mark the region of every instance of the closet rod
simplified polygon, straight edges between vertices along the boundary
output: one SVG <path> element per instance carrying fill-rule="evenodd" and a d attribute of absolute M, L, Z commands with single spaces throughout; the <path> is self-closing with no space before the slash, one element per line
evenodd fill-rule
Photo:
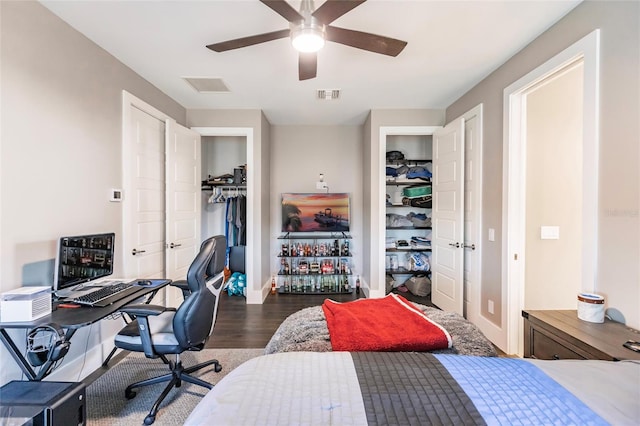
<path fill-rule="evenodd" d="M 217 189 L 217 188 L 227 190 L 236 190 L 244 191 L 247 189 L 246 186 L 228 185 L 211 185 L 207 187 L 202 186 L 202 190 L 213 191 Z"/>

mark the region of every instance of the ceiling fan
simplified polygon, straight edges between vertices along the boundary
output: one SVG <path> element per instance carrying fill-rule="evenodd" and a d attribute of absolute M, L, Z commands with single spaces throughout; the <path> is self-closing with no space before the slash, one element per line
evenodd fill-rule
<path fill-rule="evenodd" d="M 259 0 L 264 4 L 286 19 L 290 24 L 290 28 L 211 44 L 205 47 L 217 52 L 222 52 L 266 42 L 291 36 L 293 46 L 299 51 L 299 80 L 303 80 L 315 78 L 317 73 L 317 51 L 323 47 L 325 40 L 334 42 L 369 51 L 395 57 L 403 50 L 407 42 L 379 35 L 331 26 L 332 22 L 367 0 L 327 0 L 319 8 L 315 9 L 313 0 L 302 0 L 299 13 L 284 0 Z"/>

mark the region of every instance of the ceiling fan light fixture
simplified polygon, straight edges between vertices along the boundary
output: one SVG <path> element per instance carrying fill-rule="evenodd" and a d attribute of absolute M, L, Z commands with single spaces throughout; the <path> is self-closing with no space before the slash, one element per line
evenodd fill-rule
<path fill-rule="evenodd" d="M 306 53 L 319 51 L 324 46 L 325 42 L 324 33 L 323 29 L 315 26 L 302 26 L 291 31 L 291 38 L 293 47 L 300 52 L 304 52 Z"/>

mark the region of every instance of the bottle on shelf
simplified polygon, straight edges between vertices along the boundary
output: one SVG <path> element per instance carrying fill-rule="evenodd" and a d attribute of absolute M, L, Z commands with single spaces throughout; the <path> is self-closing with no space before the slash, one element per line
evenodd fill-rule
<path fill-rule="evenodd" d="M 359 294 L 360 292 L 360 279 L 358 274 L 356 281 L 355 286 L 356 284 L 356 294 Z"/>
<path fill-rule="evenodd" d="M 276 294 L 276 285 L 275 276 L 272 276 L 271 285 L 271 295 Z"/>

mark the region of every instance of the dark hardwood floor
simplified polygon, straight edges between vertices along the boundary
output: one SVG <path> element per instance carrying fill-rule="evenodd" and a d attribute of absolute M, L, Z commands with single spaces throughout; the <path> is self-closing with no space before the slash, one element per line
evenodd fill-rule
<path fill-rule="evenodd" d="M 356 294 L 336 295 L 271 294 L 270 293 L 263 304 L 247 304 L 245 298 L 240 296 L 229 296 L 226 292 L 222 292 L 218 308 L 217 318 L 213 332 L 207 344 L 206 348 L 264 348 L 284 319 L 294 312 L 307 307 L 321 305 L 327 297 L 340 302 L 355 300 L 361 296 Z M 420 298 L 413 296 L 409 293 L 400 293 L 406 298 L 422 304 L 431 305 L 429 298 Z"/>

